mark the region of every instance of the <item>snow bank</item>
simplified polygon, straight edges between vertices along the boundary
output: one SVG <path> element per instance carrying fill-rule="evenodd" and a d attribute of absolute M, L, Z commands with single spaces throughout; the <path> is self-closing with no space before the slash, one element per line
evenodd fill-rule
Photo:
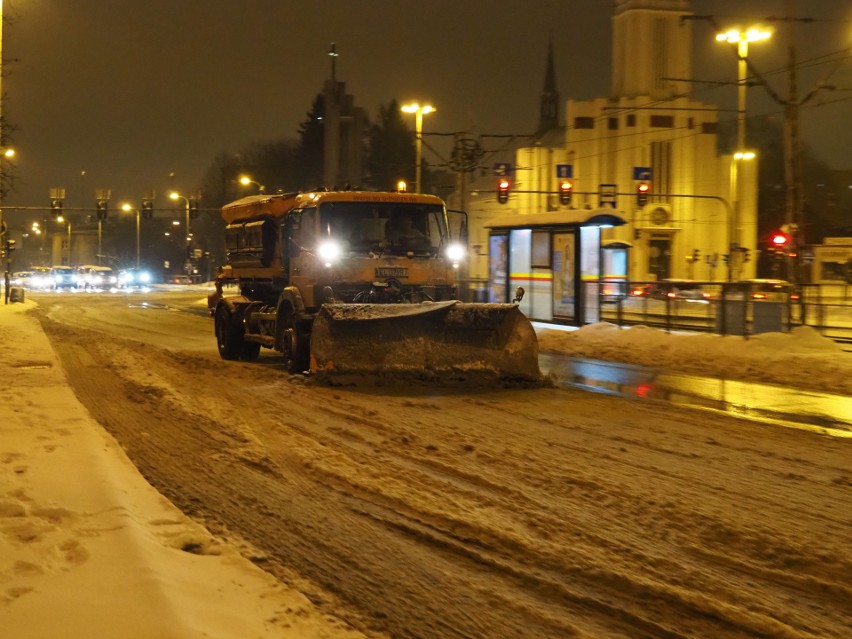
<path fill-rule="evenodd" d="M 541 351 L 559 353 L 571 356 L 629 363 L 643 366 L 715 377 L 792 386 L 842 394 L 852 394 L 852 353 L 845 352 L 842 347 L 810 327 L 798 327 L 787 333 L 763 333 L 746 338 L 705 333 L 670 333 L 646 326 L 620 327 L 602 321 L 571 331 L 547 328 L 540 324 L 536 327 Z"/>

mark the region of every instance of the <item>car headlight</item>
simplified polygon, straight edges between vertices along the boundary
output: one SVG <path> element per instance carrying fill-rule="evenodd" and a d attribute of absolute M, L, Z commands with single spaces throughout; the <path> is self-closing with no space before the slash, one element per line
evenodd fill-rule
<path fill-rule="evenodd" d="M 446 250 L 446 255 L 449 260 L 456 264 L 464 259 L 466 253 L 465 249 L 462 245 L 458 244 L 450 244 Z"/>
<path fill-rule="evenodd" d="M 326 240 L 319 244 L 317 251 L 318 256 L 324 261 L 326 266 L 330 266 L 335 262 L 339 260 L 342 254 L 342 247 L 337 241 L 331 240 Z"/>

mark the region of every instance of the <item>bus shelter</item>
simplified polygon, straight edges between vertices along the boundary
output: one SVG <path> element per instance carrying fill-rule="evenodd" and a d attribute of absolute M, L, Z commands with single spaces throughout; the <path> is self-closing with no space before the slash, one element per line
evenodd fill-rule
<path fill-rule="evenodd" d="M 624 218 L 608 209 L 561 211 L 500 217 L 488 221 L 484 226 L 489 230 L 488 269 L 488 302 L 503 303 L 513 300 L 517 287 L 522 287 L 526 292 L 520 303 L 521 310 L 532 320 L 567 324 L 579 326 L 599 321 L 604 262 L 603 258 L 602 229 L 626 224 Z"/>

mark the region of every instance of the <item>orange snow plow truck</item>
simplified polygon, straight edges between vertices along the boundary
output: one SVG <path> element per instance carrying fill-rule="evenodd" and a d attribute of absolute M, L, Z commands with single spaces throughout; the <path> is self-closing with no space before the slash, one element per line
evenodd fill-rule
<path fill-rule="evenodd" d="M 463 303 L 457 300 L 457 270 L 465 256 L 467 218 L 464 212 L 448 211 L 441 198 L 425 194 L 355 191 L 319 191 L 310 193 L 259 195 L 243 198 L 223 207 L 228 263 L 218 271 L 216 290 L 208 299 L 220 355 L 225 359 L 255 360 L 262 346 L 282 353 L 289 371 L 389 376 L 412 376 L 425 379 L 483 379 L 532 381 L 540 379 L 537 338 L 531 324 L 515 304 Z"/>

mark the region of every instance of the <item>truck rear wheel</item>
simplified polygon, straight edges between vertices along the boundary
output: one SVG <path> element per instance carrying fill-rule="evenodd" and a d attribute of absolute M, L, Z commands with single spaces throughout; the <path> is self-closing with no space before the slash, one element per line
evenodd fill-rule
<path fill-rule="evenodd" d="M 241 328 L 234 320 L 233 315 L 225 304 L 219 304 L 216 309 L 214 318 L 215 332 L 217 340 L 217 345 L 220 356 L 226 360 L 234 360 L 239 359 L 245 343 L 243 339 L 243 334 Z"/>

